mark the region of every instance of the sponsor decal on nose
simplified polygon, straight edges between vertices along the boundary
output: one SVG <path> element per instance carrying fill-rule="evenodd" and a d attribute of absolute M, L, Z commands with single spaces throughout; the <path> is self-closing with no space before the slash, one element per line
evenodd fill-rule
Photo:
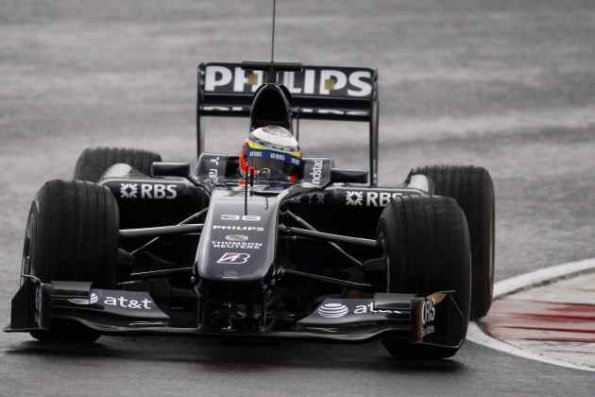
<path fill-rule="evenodd" d="M 219 230 L 240 231 L 252 231 L 263 232 L 265 228 L 258 226 L 247 226 L 227 225 L 213 225 L 212 229 L 215 230 Z"/>
<path fill-rule="evenodd" d="M 258 215 L 246 215 L 226 214 L 222 214 L 220 217 L 221 220 L 226 221 L 237 221 L 260 222 L 262 218 Z"/>
<path fill-rule="evenodd" d="M 225 252 L 217 261 L 217 263 L 224 264 L 244 264 L 248 263 L 249 260 L 251 256 L 252 255 L 245 253 L 229 252 Z"/>
<path fill-rule="evenodd" d="M 240 241 L 216 241 L 212 240 L 211 243 L 213 248 L 224 249 L 240 249 L 257 250 L 262 247 L 263 243 L 252 242 Z"/>
<path fill-rule="evenodd" d="M 235 242 L 241 242 L 249 240 L 249 236 L 241 234 L 231 234 L 225 236 L 225 240 Z"/>

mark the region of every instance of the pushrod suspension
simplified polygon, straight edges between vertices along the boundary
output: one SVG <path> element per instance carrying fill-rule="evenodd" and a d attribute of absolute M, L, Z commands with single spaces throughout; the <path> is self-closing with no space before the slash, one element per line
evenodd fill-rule
<path fill-rule="evenodd" d="M 121 229 L 119 232 L 120 239 L 128 239 L 140 237 L 154 237 L 168 235 L 172 235 L 194 233 L 199 233 L 202 231 L 204 224 L 185 224 L 181 225 L 177 225 L 145 228 L 125 229 Z"/>
<path fill-rule="evenodd" d="M 379 244 L 376 240 L 357 237 L 336 234 L 317 231 L 300 228 L 290 227 L 280 224 L 279 229 L 283 234 L 292 235 L 327 241 L 341 242 L 373 248 L 378 248 Z"/>

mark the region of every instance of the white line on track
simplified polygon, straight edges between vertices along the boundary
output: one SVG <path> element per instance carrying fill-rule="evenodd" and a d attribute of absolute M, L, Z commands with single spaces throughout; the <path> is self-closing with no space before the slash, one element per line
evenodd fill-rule
<path fill-rule="evenodd" d="M 595 270 L 595 258 L 567 263 L 539 270 L 507 279 L 496 283 L 494 286 L 494 299 L 498 299 L 516 292 L 548 283 L 560 279 L 578 275 L 578 274 Z M 544 355 L 519 348 L 513 345 L 494 338 L 483 332 L 483 330 L 474 322 L 469 324 L 467 336 L 467 340 L 487 347 L 520 357 L 568 368 L 595 372 L 595 368 L 583 365 L 568 362 L 548 357 Z"/>

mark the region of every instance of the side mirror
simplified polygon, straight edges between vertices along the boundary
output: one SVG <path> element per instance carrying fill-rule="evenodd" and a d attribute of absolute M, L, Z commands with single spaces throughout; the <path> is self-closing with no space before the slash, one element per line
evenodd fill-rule
<path fill-rule="evenodd" d="M 368 183 L 369 173 L 368 171 L 362 170 L 340 169 L 334 168 L 331 171 L 331 182 L 350 183 L 361 183 L 363 184 Z"/>

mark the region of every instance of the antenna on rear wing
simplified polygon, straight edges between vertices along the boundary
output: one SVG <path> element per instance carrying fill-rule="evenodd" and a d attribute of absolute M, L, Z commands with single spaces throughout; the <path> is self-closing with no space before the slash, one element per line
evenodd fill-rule
<path fill-rule="evenodd" d="M 276 22 L 276 0 L 273 0 L 272 15 L 271 40 L 271 46 L 270 61 L 245 61 L 241 62 L 241 66 L 244 70 L 251 71 L 264 71 L 264 80 L 268 83 L 277 83 L 277 72 L 294 72 L 303 70 L 302 64 L 289 62 L 279 62 L 275 63 L 275 44 Z"/>
<path fill-rule="evenodd" d="M 269 72 L 267 77 L 268 83 L 276 83 L 276 79 L 274 67 L 274 58 L 275 38 L 276 16 L 276 0 L 273 0 L 272 17 L 272 25 L 271 48 L 271 55 Z"/>

